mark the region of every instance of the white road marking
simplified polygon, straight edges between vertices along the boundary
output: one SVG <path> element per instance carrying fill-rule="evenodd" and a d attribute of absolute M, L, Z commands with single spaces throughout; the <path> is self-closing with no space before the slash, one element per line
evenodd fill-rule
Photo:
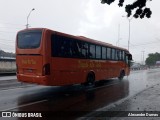
<path fill-rule="evenodd" d="M 0 81 L 3 80 L 7 80 L 14 79 L 14 80 L 18 78 L 15 76 L 2 76 L 4 77 L 0 77 Z"/>
<path fill-rule="evenodd" d="M 10 111 L 15 109 L 24 107 L 36 104 L 48 101 L 46 100 L 43 100 L 34 102 L 26 104 L 25 104 L 15 107 L 2 110 L 0 111 Z"/>

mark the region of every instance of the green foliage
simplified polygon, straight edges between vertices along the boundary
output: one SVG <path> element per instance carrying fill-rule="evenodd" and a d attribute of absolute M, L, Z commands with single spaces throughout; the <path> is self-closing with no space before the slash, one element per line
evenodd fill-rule
<path fill-rule="evenodd" d="M 145 62 L 146 62 L 146 65 L 151 66 L 155 65 L 156 63 L 156 61 L 160 61 L 160 53 L 155 52 L 157 53 L 152 54 L 154 53 L 149 54 L 148 57 Z"/>
<path fill-rule="evenodd" d="M 131 4 L 127 4 L 125 7 L 125 11 L 127 12 L 127 17 L 133 16 L 135 18 L 141 18 L 141 19 L 145 17 L 150 18 L 152 13 L 152 11 L 150 10 L 151 9 L 146 7 L 146 3 L 149 1 L 153 1 L 151 0 L 134 0 L 136 1 Z M 109 5 L 115 1 L 116 0 L 101 0 L 101 3 L 104 4 L 105 4 L 105 3 Z M 118 6 L 120 7 L 124 7 L 123 6 L 125 0 L 119 0 Z M 135 10 L 135 12 L 132 16 L 132 11 Z"/>
<path fill-rule="evenodd" d="M 130 62 L 131 67 L 135 62 L 131 61 Z"/>
<path fill-rule="evenodd" d="M 0 57 L 15 57 L 15 54 L 14 53 L 6 52 L 2 50 L 0 50 Z"/>

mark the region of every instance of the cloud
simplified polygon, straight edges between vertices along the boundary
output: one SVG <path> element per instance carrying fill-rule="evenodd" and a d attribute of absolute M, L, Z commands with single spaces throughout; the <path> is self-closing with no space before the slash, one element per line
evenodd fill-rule
<path fill-rule="evenodd" d="M 126 15 L 124 7 L 120 9 L 117 4 L 118 0 L 113 3 L 114 4 L 109 5 L 100 3 L 100 0 L 22 0 L 13 0 L 15 1 L 7 0 L 1 0 L 0 3 L 1 4 L 0 11 L 1 16 L 0 21 L 0 25 L 1 29 L 0 31 L 8 31 L 6 32 L 1 32 L 1 38 L 8 39 L 6 40 L 11 40 L 11 42 L 1 40 L 1 44 L 2 42 L 8 45 L 4 45 L 0 44 L 0 48 L 9 51 L 14 51 L 14 47 L 15 43 L 13 41 L 15 40 L 16 32 L 20 30 L 25 28 L 27 16 L 29 12 L 33 7 L 35 10 L 31 15 L 29 19 L 29 23 L 31 27 L 44 27 L 48 28 L 62 32 L 75 35 L 82 35 L 94 39 L 106 42 L 115 45 L 117 41 L 118 37 L 118 26 L 120 23 L 120 47 L 127 48 L 128 38 L 128 21 L 126 18 L 122 18 L 122 15 Z M 159 5 L 160 1 L 152 1 L 147 4 L 151 9 L 153 13 L 151 19 L 145 19 L 141 20 L 137 19 L 133 19 L 131 22 L 131 45 L 130 50 L 133 55 L 133 58 L 138 60 L 142 50 L 145 49 L 146 57 L 149 52 L 159 51 L 159 43 L 151 45 L 132 47 L 132 45 L 136 44 L 140 44 L 148 42 L 154 41 L 158 38 L 160 38 L 160 22 Z M 129 0 L 124 3 L 132 2 L 135 0 Z M 2 24 L 6 22 L 8 24 Z"/>
<path fill-rule="evenodd" d="M 89 33 L 94 31 L 98 31 L 105 28 L 106 29 L 110 27 L 111 27 L 112 23 L 112 22 L 114 18 L 119 12 L 118 8 L 116 4 L 114 4 L 110 7 L 105 5 L 103 5 L 98 1 L 93 0 L 89 0 L 86 4 L 84 11 L 85 17 L 85 19 L 82 19 L 79 23 L 79 29 L 78 29 L 81 35 L 82 34 L 87 35 Z"/>

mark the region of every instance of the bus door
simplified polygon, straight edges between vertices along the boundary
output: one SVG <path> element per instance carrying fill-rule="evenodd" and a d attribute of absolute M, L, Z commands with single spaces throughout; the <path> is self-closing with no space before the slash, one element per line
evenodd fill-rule
<path fill-rule="evenodd" d="M 126 66 L 127 76 L 129 74 L 130 70 L 130 63 L 132 59 L 132 55 L 127 53 L 126 55 L 125 53 L 125 58 Z"/>
<path fill-rule="evenodd" d="M 130 63 L 132 59 L 132 55 L 130 54 L 126 54 L 126 62 L 128 66 L 129 67 L 130 67 Z"/>

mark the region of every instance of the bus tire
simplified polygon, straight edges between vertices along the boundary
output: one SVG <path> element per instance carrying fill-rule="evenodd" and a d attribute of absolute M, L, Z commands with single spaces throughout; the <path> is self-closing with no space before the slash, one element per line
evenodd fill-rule
<path fill-rule="evenodd" d="M 125 74 L 124 70 L 122 70 L 119 75 L 118 79 L 121 80 L 124 78 Z"/>
<path fill-rule="evenodd" d="M 91 73 L 88 73 L 85 85 L 88 86 L 94 86 L 95 82 L 95 77 L 94 73 L 90 72 Z"/>

